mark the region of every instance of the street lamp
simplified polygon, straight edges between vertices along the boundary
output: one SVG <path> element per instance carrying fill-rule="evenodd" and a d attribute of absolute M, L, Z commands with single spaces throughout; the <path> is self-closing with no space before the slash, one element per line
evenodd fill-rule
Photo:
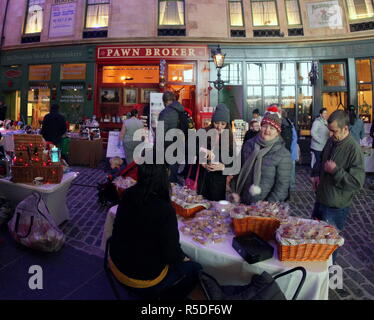
<path fill-rule="evenodd" d="M 217 48 L 218 49 L 212 49 L 211 52 L 213 60 L 217 70 L 217 79 L 214 81 L 209 81 L 209 83 L 213 83 L 214 87 L 219 91 L 222 89 L 223 89 L 225 81 L 224 82 L 221 78 L 221 69 L 224 65 L 224 62 L 226 54 L 222 54 L 222 52 L 219 44 Z"/>

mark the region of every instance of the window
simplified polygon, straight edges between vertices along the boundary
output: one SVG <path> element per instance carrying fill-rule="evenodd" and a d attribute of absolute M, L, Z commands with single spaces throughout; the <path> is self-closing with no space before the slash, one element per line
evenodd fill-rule
<path fill-rule="evenodd" d="M 301 134 L 308 134 L 311 127 L 311 122 L 313 93 L 313 88 L 309 86 L 309 81 L 308 74 L 311 68 L 311 62 L 283 62 L 281 63 L 247 63 L 247 102 L 249 110 L 249 116 L 251 117 L 252 111 L 257 108 L 262 114 L 268 105 L 275 103 L 280 105 L 287 113 L 287 117 L 297 124 L 298 128 L 306 131 L 301 131 Z"/>
<path fill-rule="evenodd" d="M 28 4 L 26 17 L 25 28 L 24 33 L 26 34 L 41 33 L 43 25 L 43 13 L 45 0 L 29 0 Z"/>
<path fill-rule="evenodd" d="M 110 0 L 87 0 L 86 22 L 85 27 L 86 28 L 104 28 L 108 27 L 109 16 L 109 12 Z"/>
<path fill-rule="evenodd" d="M 286 9 L 287 19 L 288 25 L 302 25 L 301 20 L 299 7 L 298 0 L 285 0 Z"/>
<path fill-rule="evenodd" d="M 373 87 L 374 83 L 372 75 L 372 71 L 374 66 L 374 59 L 360 59 L 356 60 L 357 86 L 357 90 L 358 112 L 359 116 L 364 122 L 368 123 L 372 122 L 372 118 L 373 114 L 372 110 L 373 102 Z"/>
<path fill-rule="evenodd" d="M 357 20 L 361 19 L 370 18 L 374 16 L 373 7 L 373 0 L 347 0 L 348 11 L 350 20 Z"/>
<path fill-rule="evenodd" d="M 225 81 L 225 84 L 237 85 L 241 85 L 242 83 L 241 63 L 225 63 L 225 65 L 221 70 L 222 80 Z"/>
<path fill-rule="evenodd" d="M 162 26 L 182 26 L 185 24 L 184 11 L 184 1 L 164 0 L 159 0 L 159 25 Z"/>
<path fill-rule="evenodd" d="M 258 1 L 252 0 L 253 27 L 254 26 L 277 26 L 278 24 L 277 11 L 276 2 L 271 0 Z"/>
<path fill-rule="evenodd" d="M 242 1 L 234 0 L 229 0 L 230 23 L 230 26 L 233 27 L 243 27 L 244 25 L 243 20 Z"/>

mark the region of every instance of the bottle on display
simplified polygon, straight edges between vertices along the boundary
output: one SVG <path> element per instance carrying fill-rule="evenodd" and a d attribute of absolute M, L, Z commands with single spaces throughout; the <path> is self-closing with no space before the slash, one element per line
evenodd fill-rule
<path fill-rule="evenodd" d="M 51 161 L 52 163 L 56 163 L 60 162 L 59 150 L 55 145 L 53 148 L 52 146 L 51 153 Z"/>

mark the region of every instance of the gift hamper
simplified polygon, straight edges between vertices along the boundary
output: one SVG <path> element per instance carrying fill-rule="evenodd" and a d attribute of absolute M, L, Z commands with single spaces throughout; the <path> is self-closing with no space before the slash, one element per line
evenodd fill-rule
<path fill-rule="evenodd" d="M 200 195 L 199 195 L 194 191 L 185 187 L 180 186 L 176 184 L 172 184 L 172 194 L 171 198 L 172 204 L 177 214 L 184 217 L 191 217 L 198 212 L 205 209 L 209 209 L 210 205 L 209 201 L 205 199 Z"/>
<path fill-rule="evenodd" d="M 322 221 L 321 221 L 291 217 L 289 219 L 282 223 L 276 232 L 276 239 L 278 243 L 278 252 L 279 260 L 284 261 L 326 261 L 336 249 L 344 244 L 344 238 L 340 236 L 336 228 Z"/>
<path fill-rule="evenodd" d="M 58 161 L 52 163 L 51 154 L 51 150 L 48 150 L 44 141 L 41 135 L 27 134 L 21 134 L 19 135 L 14 135 L 15 157 L 11 168 L 12 172 L 12 181 L 16 183 L 32 183 L 36 177 L 42 177 L 44 183 L 52 183 L 56 184 L 61 182 L 63 175 L 63 167 L 58 156 Z"/>
<path fill-rule="evenodd" d="M 279 226 L 281 221 L 288 217 L 289 208 L 288 204 L 282 203 L 273 203 L 265 201 L 260 201 L 252 205 L 246 205 L 240 204 L 235 206 L 231 211 L 232 223 L 235 235 L 238 236 L 242 236 L 251 232 L 255 233 L 263 239 L 267 241 L 275 239 L 275 232 Z"/>

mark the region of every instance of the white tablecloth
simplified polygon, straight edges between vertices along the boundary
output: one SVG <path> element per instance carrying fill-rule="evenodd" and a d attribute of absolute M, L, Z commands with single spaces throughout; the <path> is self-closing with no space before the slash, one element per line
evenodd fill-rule
<path fill-rule="evenodd" d="M 9 199 L 13 205 L 16 205 L 24 199 L 30 194 L 35 191 L 40 193 L 57 225 L 69 219 L 69 212 L 66 203 L 66 196 L 69 188 L 72 182 L 77 176 L 77 172 L 70 172 L 63 175 L 62 181 L 58 184 L 45 184 L 38 186 L 28 184 L 11 182 L 9 177 L 0 179 L 0 193 L 4 194 Z"/>
<path fill-rule="evenodd" d="M 254 264 L 248 264 L 232 247 L 232 236 L 222 243 L 214 244 L 202 245 L 194 241 L 189 237 L 180 232 L 180 241 L 183 251 L 193 260 L 200 263 L 203 267 L 204 271 L 216 278 L 219 283 L 223 285 L 241 285 L 249 283 L 253 274 L 261 274 L 264 270 L 273 276 L 298 266 L 304 267 L 307 271 L 307 276 L 304 285 L 299 294 L 298 300 L 328 300 L 328 289 L 329 277 L 328 268 L 331 264 L 331 260 L 323 262 L 283 262 L 278 260 L 277 252 L 275 243 L 272 243 L 275 249 L 273 258 Z M 296 272 L 276 280 L 281 289 L 288 299 L 292 297 L 301 278 L 301 272 Z M 116 214 L 117 206 L 113 206 L 108 212 L 104 228 L 101 247 L 104 251 L 106 242 L 112 233 L 113 224 Z"/>

